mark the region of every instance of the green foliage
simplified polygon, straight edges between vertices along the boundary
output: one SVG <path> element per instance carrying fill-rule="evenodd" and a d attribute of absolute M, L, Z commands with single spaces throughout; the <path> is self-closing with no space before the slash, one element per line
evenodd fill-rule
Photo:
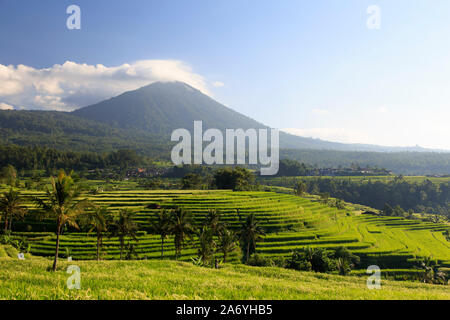
<path fill-rule="evenodd" d="M 120 247 L 120 259 L 122 259 L 125 242 L 125 238 L 129 237 L 137 241 L 137 233 L 138 227 L 134 221 L 133 222 L 133 217 L 135 213 L 129 209 L 121 209 L 118 215 L 111 224 L 111 235 L 119 237 Z M 128 251 L 129 253 L 131 248 L 128 244 Z"/>
<path fill-rule="evenodd" d="M 223 262 L 225 263 L 227 262 L 227 258 L 229 254 L 235 251 L 238 245 L 238 238 L 236 234 L 231 230 L 226 229 L 221 232 L 220 231 L 218 242 L 218 251 L 222 253 L 223 255 Z"/>
<path fill-rule="evenodd" d="M 195 232 L 195 226 L 194 226 L 191 213 L 179 208 L 173 211 L 172 211 L 170 227 L 169 230 L 174 236 L 175 256 L 177 260 L 180 257 L 182 248 L 187 240 L 192 238 Z"/>
<path fill-rule="evenodd" d="M 234 168 L 229 168 L 219 169 L 215 172 L 214 177 L 214 183 L 218 189 L 230 189 L 236 191 L 240 191 L 251 190 L 255 188 L 253 184 L 255 179 L 253 173 L 247 169 L 240 167 L 236 167 Z"/>
<path fill-rule="evenodd" d="M 161 240 L 161 259 L 165 258 L 164 257 L 164 242 L 167 238 L 171 231 L 171 215 L 168 211 L 163 209 L 164 210 L 159 210 L 155 213 L 155 217 L 151 223 L 151 231 L 160 236 Z"/>
<path fill-rule="evenodd" d="M 12 229 L 12 225 L 13 219 L 23 219 L 27 211 L 23 206 L 23 201 L 19 192 L 18 191 L 14 191 L 12 186 L 9 191 L 2 194 L 0 198 L 0 217 L 2 218 L 4 226 L 3 231 L 6 234 L 8 230 L 11 231 Z"/>
<path fill-rule="evenodd" d="M 183 189 L 189 189 L 193 190 L 198 189 L 202 189 L 204 185 L 203 182 L 203 181 L 200 175 L 193 173 L 189 173 L 183 177 L 181 182 L 182 188 Z"/>
<path fill-rule="evenodd" d="M 336 269 L 336 262 L 330 258 L 330 253 L 326 250 L 322 248 L 316 248 L 306 247 L 299 250 L 294 251 L 291 258 L 288 262 L 288 267 L 293 269 L 307 271 L 324 272 L 328 272 L 332 271 Z"/>
<path fill-rule="evenodd" d="M 56 232 L 57 236 L 54 260 L 52 270 L 56 272 L 58 257 L 60 235 L 63 227 L 67 224 L 78 229 L 78 225 L 76 220 L 79 215 L 84 212 L 88 202 L 77 200 L 81 192 L 72 177 L 72 172 L 68 176 L 62 169 L 55 180 L 54 176 L 51 179 L 51 189 L 47 188 L 46 193 L 44 198 L 37 197 L 35 200 L 37 204 L 44 212 L 48 216 L 56 221 Z"/>
<path fill-rule="evenodd" d="M 243 252 L 243 258 L 246 263 L 248 262 L 250 257 L 256 250 L 256 244 L 258 240 L 262 239 L 265 233 L 259 222 L 257 220 L 254 214 L 249 214 L 243 223 L 239 234 L 241 243 L 241 247 Z M 241 221 L 241 217 L 239 214 L 239 218 Z"/>
<path fill-rule="evenodd" d="M 0 173 L 0 182 L 2 182 L 12 187 L 13 187 L 16 185 L 17 173 L 16 169 L 11 165 L 9 164 L 2 168 L 2 169 Z"/>
<path fill-rule="evenodd" d="M 212 261 L 215 251 L 216 247 L 216 243 L 214 239 L 213 232 L 211 228 L 207 226 L 203 226 L 201 230 L 198 235 L 198 256 L 202 261 L 204 266 L 210 266 L 214 263 Z"/>

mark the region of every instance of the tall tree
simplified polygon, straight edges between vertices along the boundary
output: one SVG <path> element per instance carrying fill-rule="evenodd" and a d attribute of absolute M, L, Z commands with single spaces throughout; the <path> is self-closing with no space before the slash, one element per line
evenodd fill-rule
<path fill-rule="evenodd" d="M 100 254 L 101 248 L 103 244 L 103 238 L 104 234 L 108 231 L 108 227 L 112 224 L 112 220 L 107 207 L 94 206 L 93 211 L 88 213 L 84 217 L 84 224 L 89 228 L 89 232 L 95 231 L 97 238 L 97 261 L 101 260 L 100 259 Z"/>
<path fill-rule="evenodd" d="M 4 222 L 4 232 L 6 233 L 7 231 L 12 229 L 12 223 L 13 217 L 20 218 L 25 215 L 26 211 L 22 206 L 22 200 L 18 191 L 14 191 L 11 187 L 9 192 L 5 192 L 0 199 L 0 211 L 2 214 Z"/>
<path fill-rule="evenodd" d="M 177 208 L 173 213 L 171 218 L 171 222 L 170 231 L 174 235 L 175 255 L 176 259 L 178 260 L 185 242 L 187 239 L 191 239 L 193 234 L 195 233 L 195 230 L 191 214 L 183 209 Z"/>
<path fill-rule="evenodd" d="M 218 244 L 218 249 L 223 255 L 223 261 L 225 264 L 229 253 L 233 252 L 236 249 L 237 245 L 237 240 L 238 240 L 236 235 L 233 231 L 226 229 L 219 235 Z"/>
<path fill-rule="evenodd" d="M 72 173 L 68 175 L 62 170 L 59 173 L 57 178 L 51 177 L 51 190 L 47 187 L 44 199 L 40 198 L 35 199 L 39 207 L 43 209 L 46 214 L 56 220 L 56 242 L 55 255 L 52 270 L 56 272 L 58 257 L 61 231 L 63 226 L 67 224 L 78 229 L 78 225 L 75 219 L 82 213 L 83 213 L 88 204 L 87 200 L 79 200 L 80 190 L 71 177 Z"/>
<path fill-rule="evenodd" d="M 118 215 L 112 224 L 112 235 L 118 237 L 120 244 L 120 260 L 122 260 L 123 255 L 123 251 L 125 243 L 125 239 L 127 236 L 133 238 L 131 239 L 137 240 L 137 236 L 136 233 L 138 228 L 133 219 L 134 212 L 128 209 L 120 210 Z"/>
<path fill-rule="evenodd" d="M 199 244 L 198 255 L 202 262 L 204 266 L 209 264 L 212 263 L 212 259 L 214 255 L 216 244 L 214 238 L 212 229 L 208 226 L 203 226 L 201 230 L 198 235 Z"/>
<path fill-rule="evenodd" d="M 154 220 L 151 223 L 151 228 L 153 232 L 159 235 L 160 235 L 161 241 L 161 259 L 163 259 L 164 255 L 164 242 L 167 238 L 170 233 L 171 223 L 171 216 L 169 212 L 167 210 L 163 209 L 163 210 L 156 211 Z"/>
<path fill-rule="evenodd" d="M 221 213 L 218 211 L 214 209 L 209 209 L 205 219 L 204 225 L 209 226 L 212 231 L 213 235 L 216 236 L 220 234 L 225 228 L 225 223 L 221 221 Z"/>
<path fill-rule="evenodd" d="M 254 214 L 249 214 L 245 221 L 242 225 L 240 233 L 240 238 L 242 246 L 244 253 L 244 260 L 247 264 L 250 257 L 250 255 L 256 251 L 256 242 L 261 239 L 265 234 L 263 228 L 261 227 Z"/>

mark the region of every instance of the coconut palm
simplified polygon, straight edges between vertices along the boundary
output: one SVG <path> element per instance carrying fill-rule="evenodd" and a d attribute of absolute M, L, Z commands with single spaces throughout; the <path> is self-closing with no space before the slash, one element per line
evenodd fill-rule
<path fill-rule="evenodd" d="M 227 258 L 228 254 L 232 252 L 236 249 L 237 245 L 237 240 L 238 240 L 236 235 L 233 231 L 226 229 L 224 229 L 219 236 L 218 243 L 218 251 L 220 251 L 223 255 L 223 262 L 226 263 Z"/>
<path fill-rule="evenodd" d="M 199 244 L 198 255 L 201 260 L 202 261 L 204 266 L 210 264 L 214 255 L 216 244 L 214 239 L 213 230 L 208 226 L 203 226 L 199 234 L 198 235 Z"/>
<path fill-rule="evenodd" d="M 138 229 L 132 218 L 135 213 L 128 209 L 123 209 L 119 211 L 119 214 L 114 221 L 111 226 L 112 231 L 111 234 L 119 238 L 120 246 L 120 260 L 122 260 L 124 246 L 125 244 L 125 237 L 130 237 L 135 240 L 137 240 L 137 236 L 136 233 Z"/>
<path fill-rule="evenodd" d="M 244 257 L 246 264 L 249 259 L 251 254 L 256 251 L 256 242 L 261 239 L 265 234 L 264 230 L 256 219 L 254 214 L 247 215 L 246 221 L 242 225 L 240 233 L 240 239 L 242 243 L 244 252 Z M 241 219 L 240 215 L 238 219 Z"/>
<path fill-rule="evenodd" d="M 108 231 L 108 229 L 112 222 L 112 220 L 107 208 L 105 207 L 94 206 L 93 211 L 88 213 L 84 216 L 84 225 L 90 228 L 88 232 L 96 231 L 97 240 L 97 261 L 101 260 L 100 259 L 100 253 L 103 242 L 103 238 L 104 234 Z"/>
<path fill-rule="evenodd" d="M 164 210 L 157 211 L 155 215 L 155 219 L 153 220 L 151 224 L 151 228 L 153 232 L 160 235 L 161 239 L 161 259 L 163 259 L 164 255 L 164 242 L 167 237 L 170 233 L 171 222 L 171 218 L 170 214 L 167 210 L 163 209 Z"/>
<path fill-rule="evenodd" d="M 218 235 L 225 229 L 225 225 L 221 220 L 221 213 L 218 211 L 214 209 L 209 209 L 208 212 L 207 216 L 206 216 L 204 225 L 205 225 L 209 226 L 212 231 L 213 235 Z"/>
<path fill-rule="evenodd" d="M 22 206 L 22 200 L 18 191 L 14 191 L 11 187 L 9 192 L 5 192 L 0 199 L 0 211 L 2 214 L 4 221 L 4 233 L 12 229 L 12 222 L 14 217 L 21 218 L 25 215 L 26 211 Z"/>
<path fill-rule="evenodd" d="M 43 209 L 46 214 L 56 220 L 56 242 L 55 255 L 52 270 L 56 272 L 59 251 L 60 235 L 63 227 L 67 224 L 78 229 L 79 228 L 76 220 L 79 215 L 83 213 L 88 204 L 87 200 L 79 200 L 80 193 L 79 189 L 71 177 L 72 173 L 68 175 L 62 170 L 59 173 L 57 178 L 51 177 L 51 190 L 47 186 L 45 198 L 36 198 L 35 200 L 40 208 Z"/>
<path fill-rule="evenodd" d="M 175 253 L 175 257 L 177 261 L 181 253 L 182 248 L 184 244 L 187 239 L 192 239 L 192 235 L 195 233 L 195 229 L 193 223 L 192 217 L 190 213 L 182 209 L 176 209 L 171 216 L 171 220 L 170 231 L 174 236 Z"/>

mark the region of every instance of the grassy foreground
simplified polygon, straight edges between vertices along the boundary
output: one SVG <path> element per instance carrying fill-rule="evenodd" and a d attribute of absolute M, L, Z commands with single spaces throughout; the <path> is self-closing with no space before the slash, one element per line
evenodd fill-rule
<path fill-rule="evenodd" d="M 239 265 L 226 265 L 219 270 L 197 267 L 189 263 L 183 262 L 150 260 L 146 261 L 91 261 L 61 262 L 59 272 L 52 273 L 45 270 L 51 263 L 49 259 L 33 257 L 23 261 L 10 258 L 0 258 L 0 299 L 443 299 L 450 300 L 450 291 L 447 286 L 438 286 L 411 282 L 382 280 L 382 288 L 378 290 L 369 290 L 366 286 L 366 277 L 342 276 L 304 272 L 274 268 L 262 268 Z M 81 290 L 67 290 L 66 283 L 70 275 L 66 273 L 67 267 L 72 264 L 79 266 L 81 270 Z"/>

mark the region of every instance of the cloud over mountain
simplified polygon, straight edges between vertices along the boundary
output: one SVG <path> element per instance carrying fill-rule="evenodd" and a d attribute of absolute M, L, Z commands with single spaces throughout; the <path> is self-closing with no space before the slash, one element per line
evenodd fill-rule
<path fill-rule="evenodd" d="M 182 81 L 198 89 L 204 93 L 208 93 L 206 82 L 202 76 L 193 72 L 190 66 L 181 61 L 173 60 L 143 60 L 132 63 L 113 67 L 108 67 L 101 64 L 94 65 L 80 64 L 68 61 L 61 65 L 57 64 L 48 68 L 38 69 L 23 65 L 15 66 L 11 65 L 7 66 L 0 64 L 0 100 L 1 108 L 34 109 L 69 111 L 109 98 L 129 90 L 133 90 L 157 81 Z"/>

